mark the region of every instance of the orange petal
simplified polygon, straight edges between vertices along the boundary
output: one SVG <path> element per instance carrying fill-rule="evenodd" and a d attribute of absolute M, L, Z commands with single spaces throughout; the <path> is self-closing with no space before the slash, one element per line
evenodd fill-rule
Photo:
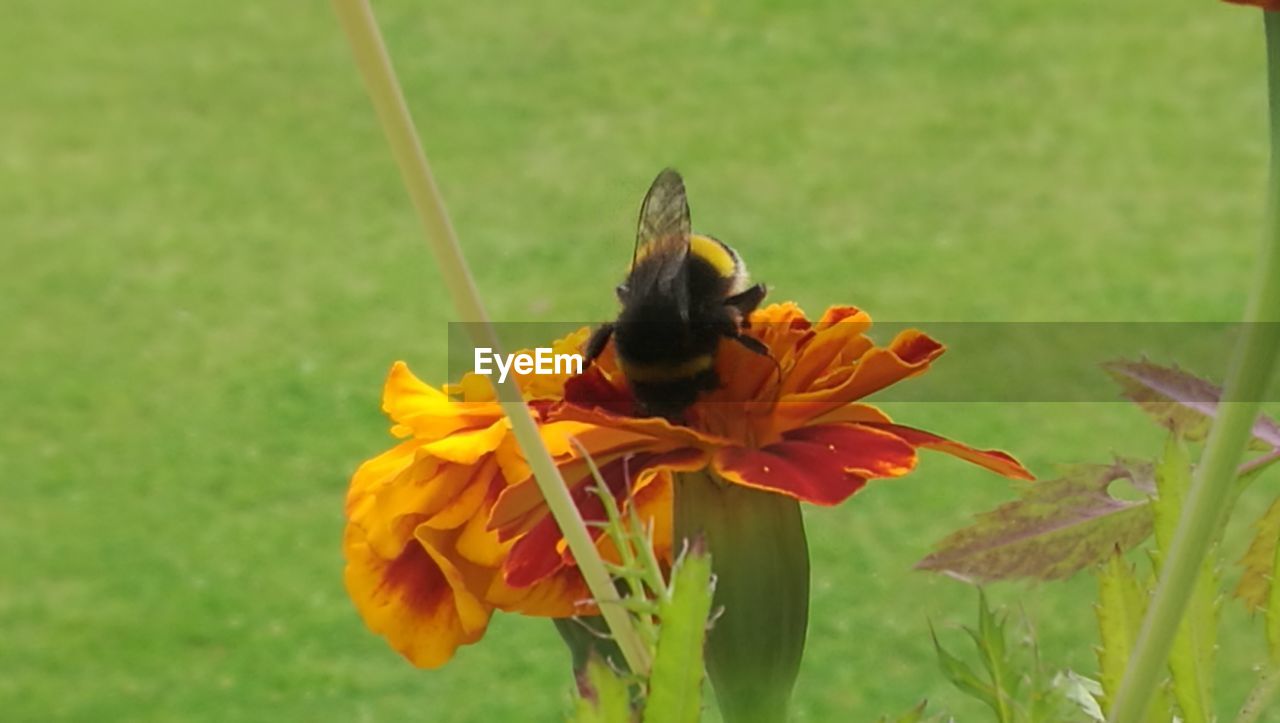
<path fill-rule="evenodd" d="M 911 376 L 924 372 L 934 360 L 945 351 L 945 347 L 922 332 L 914 330 L 906 330 L 899 334 L 888 348 L 875 348 L 867 352 L 857 363 L 844 381 L 830 388 L 784 396 L 780 403 L 803 402 L 816 402 L 828 404 L 828 410 L 834 410 L 837 406 L 855 401 Z"/>
<path fill-rule="evenodd" d="M 822 330 L 837 324 L 864 320 L 869 324 L 871 320 L 870 315 L 857 307 L 849 305 L 833 305 L 824 311 L 823 315 L 814 326 L 815 330 Z"/>
<path fill-rule="evenodd" d="M 881 409 L 869 404 L 855 402 L 841 405 L 833 409 L 826 403 L 787 402 L 779 404 L 774 416 L 779 429 L 784 431 L 802 426 L 844 422 L 849 423 L 890 423 L 891 419 Z"/>
<path fill-rule="evenodd" d="M 616 414 L 600 408 L 588 408 L 572 404 L 566 404 L 557 408 L 551 415 L 552 420 L 570 420 L 589 423 L 597 426 L 631 434 L 652 440 L 657 444 L 665 442 L 667 447 L 686 446 L 713 447 L 731 443 L 728 439 L 671 423 L 666 419 L 659 417 L 634 417 Z"/>
<path fill-rule="evenodd" d="M 947 453 L 1007 477 L 1031 481 L 1035 479 L 1031 473 L 1009 454 L 996 450 L 981 450 L 917 429 L 895 424 L 871 424 L 871 426 L 888 431 L 916 447 L 922 447 Z"/>
<path fill-rule="evenodd" d="M 822 505 L 838 504 L 861 488 L 869 478 L 899 476 L 913 469 L 916 460 L 914 448 L 895 435 L 865 426 L 837 424 L 803 428 L 786 433 L 781 441 L 759 449 L 733 447 L 720 450 L 713 459 L 715 470 L 728 481 Z"/>
<path fill-rule="evenodd" d="M 779 366 L 785 361 L 786 350 L 775 350 L 766 343 L 770 350 L 770 357 L 749 350 L 740 343 L 730 339 L 722 339 L 718 344 L 716 356 L 716 370 L 721 383 L 719 388 L 702 396 L 695 406 L 703 407 L 721 404 L 741 404 L 766 397 L 770 401 L 775 398 Z M 760 333 L 760 338 L 766 337 L 765 330 L 757 328 L 753 332 Z"/>
<path fill-rule="evenodd" d="M 513 543 L 500 541 L 497 532 L 487 529 L 487 520 L 485 515 L 477 514 L 468 519 L 457 540 L 456 547 L 460 556 L 478 565 L 489 567 L 497 567 L 501 565 Z"/>
<path fill-rule="evenodd" d="M 776 303 L 757 309 L 751 314 L 750 319 L 752 324 L 768 325 L 781 327 L 795 323 L 799 323 L 807 327 L 809 323 L 802 308 L 794 302 L 790 301 Z"/>
<path fill-rule="evenodd" d="M 425 443 L 422 447 L 423 452 L 447 461 L 465 465 L 474 464 L 483 456 L 493 452 L 510 432 L 509 424 L 504 417 L 495 420 L 487 426 L 475 429 L 455 432 L 435 441 Z"/>
<path fill-rule="evenodd" d="M 605 427 L 586 427 L 577 438 L 598 467 L 622 454 L 635 453 L 647 451 L 661 451 L 672 446 L 649 436 L 635 433 L 628 430 Z M 504 536 L 524 531 L 515 522 L 543 505 L 543 498 L 536 481 L 525 466 L 525 476 L 518 480 L 508 476 L 509 487 L 503 491 L 491 514 L 490 529 L 504 529 Z M 588 475 L 588 467 L 575 447 L 569 457 L 558 460 L 557 466 L 563 478 L 571 481 L 580 479 Z"/>
<path fill-rule="evenodd" d="M 512 548 L 503 568 L 506 583 L 517 588 L 527 587 L 545 578 L 572 561 L 571 555 L 563 547 L 563 537 L 553 516 L 547 512 Z M 707 462 L 707 452 L 686 448 L 658 454 L 637 454 L 617 458 L 599 467 L 600 478 L 620 504 L 629 497 L 628 490 L 635 489 L 643 482 L 654 479 L 658 472 L 666 470 L 685 471 L 703 468 Z M 596 493 L 594 477 L 588 476 L 571 483 L 571 496 L 583 519 L 589 523 L 607 520 L 602 501 Z M 588 528 L 594 540 L 603 533 L 597 525 Z"/>
<path fill-rule="evenodd" d="M 388 556 L 400 549 L 417 525 L 444 512 L 438 521 L 439 526 L 451 521 L 457 527 L 465 518 L 460 512 L 475 508 L 478 501 L 475 491 L 469 497 L 465 493 L 472 487 L 480 489 L 479 500 L 497 475 L 497 465 L 491 458 L 479 465 L 456 465 L 425 456 L 377 493 L 373 509 L 367 517 L 358 520 L 368 532 L 369 543 L 381 554 Z"/>
<path fill-rule="evenodd" d="M 496 575 L 485 598 L 501 610 L 533 616 L 559 618 L 577 615 L 590 615 L 599 612 L 590 604 L 591 596 L 590 592 L 576 567 L 567 567 L 527 588 L 514 588 L 504 582 L 501 575 Z"/>
<path fill-rule="evenodd" d="M 496 463 L 490 459 L 485 462 L 482 469 L 477 470 L 475 475 L 467 486 L 450 501 L 422 523 L 427 528 L 442 530 L 454 529 L 462 526 L 472 519 L 484 519 L 487 515 L 481 514 L 481 507 L 487 496 L 489 487 L 494 484 L 494 474 L 496 470 Z"/>
<path fill-rule="evenodd" d="M 425 384 L 412 373 L 404 362 L 398 361 L 393 364 L 384 387 L 383 409 L 397 424 L 419 438 L 430 440 L 438 439 L 458 430 L 491 424 L 503 416 L 500 407 L 494 403 L 472 403 L 455 401 L 443 392 Z"/>
<path fill-rule="evenodd" d="M 391 646 L 419 667 L 432 668 L 441 666 L 451 658 L 458 646 L 474 642 L 482 636 L 491 612 L 468 586 L 483 582 L 484 574 L 477 570 L 465 571 L 444 555 L 432 554 L 418 539 L 410 539 L 394 558 L 386 559 L 374 553 L 357 526 L 349 525 L 343 547 L 347 562 L 344 577 L 349 594 L 369 628 L 386 639 Z"/>
<path fill-rule="evenodd" d="M 829 310 L 827 316 L 816 326 L 814 335 L 798 349 L 795 363 L 787 372 L 782 388 L 782 394 L 793 394 L 811 389 L 816 380 L 832 371 L 834 367 L 848 364 L 851 360 L 859 358 L 874 345 L 863 333 L 872 326 L 870 316 L 855 309 L 844 309 L 853 313 L 842 317 L 835 309 Z"/>
<path fill-rule="evenodd" d="M 413 463 L 417 449 L 422 443 L 417 440 L 407 440 L 381 454 L 362 463 L 352 477 L 346 501 L 346 512 L 349 517 L 354 517 L 356 508 L 367 498 Z"/>

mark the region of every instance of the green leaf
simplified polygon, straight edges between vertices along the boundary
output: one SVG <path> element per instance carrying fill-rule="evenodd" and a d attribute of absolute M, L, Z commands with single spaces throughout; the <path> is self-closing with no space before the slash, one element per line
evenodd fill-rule
<path fill-rule="evenodd" d="M 1238 562 L 1244 569 L 1234 593 L 1252 611 L 1262 610 L 1265 614 L 1267 639 L 1271 658 L 1274 662 L 1280 662 L 1280 587 L 1271 582 L 1280 575 L 1280 500 L 1278 497 L 1255 523 L 1257 531 L 1245 554 Z"/>
<path fill-rule="evenodd" d="M 1103 363 L 1103 368 L 1121 384 L 1124 396 L 1137 404 L 1159 423 L 1176 431 L 1186 439 L 1199 440 L 1204 438 L 1212 420 L 1216 414 L 1221 391 L 1216 385 L 1175 367 L 1166 367 L 1146 361 L 1121 361 Z M 1268 417 L 1260 416 L 1253 428 L 1252 434 L 1256 443 L 1255 448 L 1280 448 L 1280 425 Z"/>
<path fill-rule="evenodd" d="M 633 723 L 628 683 L 614 673 L 610 667 L 598 657 L 592 656 L 587 663 L 585 673 L 586 684 L 576 700 L 573 723 Z"/>
<path fill-rule="evenodd" d="M 1140 628 L 1144 611 L 1144 598 L 1131 565 L 1125 560 L 1121 551 L 1117 549 L 1098 572 L 1098 600 L 1095 609 L 1098 620 L 1101 643 L 1097 651 L 1100 668 L 1100 679 L 1105 701 L 1109 701 L 1117 692 Z"/>
<path fill-rule="evenodd" d="M 1020 679 L 1016 672 L 1011 670 L 1008 662 L 1005 635 L 1005 621 L 998 618 L 991 610 L 984 592 L 979 588 L 979 627 L 977 631 L 966 627 L 965 629 L 973 639 L 980 654 L 980 660 L 988 672 L 997 701 L 1001 702 L 1001 720 L 1012 720 L 1012 715 L 1009 703 L 1016 695 Z"/>
<path fill-rule="evenodd" d="M 1153 522 L 1157 550 L 1162 553 L 1168 550 L 1171 545 L 1181 512 L 1184 499 L 1190 484 L 1190 461 L 1184 445 L 1176 435 L 1170 435 L 1163 454 L 1155 470 L 1156 478 L 1157 498 L 1152 502 Z"/>
<path fill-rule="evenodd" d="M 973 671 L 971 667 L 942 647 L 931 624 L 930 631 L 935 649 L 942 671 L 949 681 L 958 689 L 988 705 L 999 715 L 1000 708 L 994 688 L 983 680 Z"/>
<path fill-rule="evenodd" d="M 1266 609 L 1271 592 L 1271 581 L 1275 567 L 1277 543 L 1280 538 L 1280 497 L 1278 497 L 1254 524 L 1257 531 L 1245 554 L 1237 563 L 1244 569 L 1239 582 L 1233 594 L 1243 602 L 1250 611 L 1260 611 Z"/>
<path fill-rule="evenodd" d="M 917 564 L 917 568 L 947 573 L 965 579 L 983 581 L 1028 578 L 1047 580 L 1065 578 L 1086 567 L 1104 562 L 1116 546 L 1125 551 L 1149 537 L 1152 526 L 1148 499 L 1124 500 L 1111 494 L 1112 483 L 1127 479 L 1138 491 L 1149 494 L 1155 491 L 1150 464 L 1119 458 L 1111 465 L 1076 465 L 1058 479 L 1024 485 L 1021 498 L 978 516 L 974 525 L 951 534 L 936 545 L 934 552 Z"/>
<path fill-rule="evenodd" d="M 1217 607 L 1218 583 L 1214 565 L 1215 555 L 1210 551 L 1197 578 L 1188 607 L 1173 641 L 1169 661 L 1174 697 L 1186 723 L 1208 723 L 1213 720 L 1212 681 L 1217 629 Z M 1158 497 L 1152 505 L 1158 553 L 1155 557 L 1158 565 L 1169 549 L 1186 492 L 1190 485 L 1190 461 L 1184 442 L 1176 435 L 1171 435 L 1156 472 Z"/>
<path fill-rule="evenodd" d="M 1280 585 L 1273 584 L 1271 587 L 1266 616 L 1266 630 L 1269 650 L 1273 663 L 1280 662 Z M 1273 562 L 1272 577 L 1273 581 L 1280 576 L 1280 547 L 1277 548 Z"/>
<path fill-rule="evenodd" d="M 1100 667 L 1100 699 L 1104 708 L 1109 708 L 1111 700 L 1118 690 L 1141 626 L 1148 594 L 1136 577 L 1133 567 L 1125 559 L 1118 548 L 1098 572 L 1099 594 L 1095 608 L 1098 619 L 1101 644 L 1097 650 Z M 1164 693 L 1153 696 L 1144 720 L 1148 723 L 1164 723 L 1170 719 L 1168 702 Z"/>
<path fill-rule="evenodd" d="M 644 714 L 644 723 L 696 723 L 700 718 L 702 705 L 703 651 L 714 590 L 711 559 L 704 548 L 695 542 L 682 556 L 673 570 L 669 598 L 662 601 L 660 608 L 661 625 L 649 685 L 649 691 Z"/>

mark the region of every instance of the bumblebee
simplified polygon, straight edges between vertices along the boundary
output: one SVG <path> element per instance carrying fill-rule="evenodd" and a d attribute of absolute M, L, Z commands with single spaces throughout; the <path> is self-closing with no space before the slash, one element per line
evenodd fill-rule
<path fill-rule="evenodd" d="M 636 400 L 639 413 L 678 421 L 700 393 L 718 388 L 719 382 L 715 369 L 715 353 L 722 337 L 734 340 L 750 350 L 768 357 L 768 351 L 759 341 L 742 333 L 748 327 L 748 317 L 766 297 L 764 284 L 750 284 L 745 265 L 736 250 L 715 238 L 691 232 L 690 212 L 683 180 L 677 171 L 666 168 L 654 180 L 642 203 L 632 262 L 627 278 L 615 289 L 622 308 L 617 319 L 598 328 L 588 340 L 584 352 L 588 364 L 597 359 L 612 338 L 619 365 Z"/>

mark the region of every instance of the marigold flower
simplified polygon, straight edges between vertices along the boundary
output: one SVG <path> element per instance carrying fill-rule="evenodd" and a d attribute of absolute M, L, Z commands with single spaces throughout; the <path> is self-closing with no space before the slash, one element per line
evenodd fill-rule
<path fill-rule="evenodd" d="M 871 317 L 852 307 L 833 307 L 814 323 L 794 304 L 778 304 L 754 312 L 748 333 L 768 348 L 767 358 L 726 339 L 716 355 L 721 388 L 703 395 L 688 411 L 683 424 L 633 414 L 636 406 L 610 347 L 583 375 L 520 376 L 516 380 L 538 421 L 540 432 L 585 520 L 606 519 L 582 447 L 617 500 L 633 504 L 653 528 L 659 556 L 670 561 L 673 487 L 680 473 L 706 473 L 738 486 L 823 505 L 839 504 L 874 478 L 903 476 L 915 466 L 917 447 L 941 450 L 1009 477 L 1032 477 L 1015 459 L 1001 452 L 980 450 L 894 422 L 880 410 L 857 400 L 924 370 L 944 351 L 942 345 L 919 331 L 905 331 L 883 348 L 866 337 Z M 419 667 L 436 667 L 448 661 L 458 647 L 481 638 L 494 609 L 550 618 L 589 613 L 587 589 L 524 461 L 487 378 L 468 373 L 459 384 L 436 389 L 421 382 L 399 361 L 388 375 L 382 404 L 401 443 L 362 464 L 352 479 L 346 507 L 348 524 L 344 540 L 347 589 L 368 626 Z M 589 334 L 586 328 L 554 343 L 557 354 L 579 350 Z M 599 538 L 602 555 L 614 557 L 606 539 Z"/>
<path fill-rule="evenodd" d="M 923 373 L 945 348 L 921 331 L 903 331 L 887 347 L 876 346 L 865 334 L 872 324 L 869 314 L 850 306 L 832 306 L 815 324 L 795 304 L 783 302 L 754 312 L 748 334 L 765 344 L 770 357 L 762 356 L 729 339 L 721 341 L 715 362 L 722 387 L 701 397 L 687 412 L 684 425 L 661 418 L 633 416 L 634 401 L 610 348 L 585 373 L 566 381 L 563 403 L 549 407 L 547 419 L 553 422 L 571 421 L 592 425 L 595 433 L 586 448 L 615 493 L 641 489 L 662 474 L 708 470 L 727 482 L 823 505 L 839 504 L 864 486 L 869 479 L 903 476 L 915 467 L 918 447 L 945 452 L 1008 477 L 1032 480 L 1031 473 L 1004 452 L 977 449 L 924 431 L 894 423 L 882 410 L 858 400 L 904 379 Z M 547 514 L 534 480 L 529 476 L 504 489 L 492 511 L 490 523 L 504 541 L 516 540 L 504 564 L 506 581 L 516 588 L 535 584 L 572 563 L 553 519 Z M 603 514 L 589 492 L 591 479 L 582 460 L 571 454 L 561 459 L 561 471 L 586 519 L 599 519 Z"/>
<path fill-rule="evenodd" d="M 515 589 L 504 581 L 500 569 L 512 544 L 486 528 L 491 508 L 509 479 L 523 479 L 530 474 L 510 433 L 507 421 L 486 380 L 468 374 L 458 386 L 437 390 L 419 381 L 402 361 L 391 368 L 384 390 L 383 409 L 395 423 L 391 432 L 405 441 L 362 464 L 353 476 L 346 504 L 348 523 L 344 538 L 346 588 L 368 626 L 419 667 L 437 667 L 450 660 L 457 647 L 480 639 L 495 608 L 534 616 L 561 617 L 592 612 L 581 604 L 590 595 L 575 569 L 564 569 L 530 586 Z M 636 500 L 642 515 L 670 538 L 670 479 L 666 476 Z M 541 424 L 543 440 L 555 456 L 569 455 L 570 437 L 592 439 L 590 426 L 572 421 Z M 531 406 L 537 409 L 562 392 L 564 380 L 544 376 L 520 380 Z M 557 342 L 571 349 L 582 343 L 581 333 Z"/>

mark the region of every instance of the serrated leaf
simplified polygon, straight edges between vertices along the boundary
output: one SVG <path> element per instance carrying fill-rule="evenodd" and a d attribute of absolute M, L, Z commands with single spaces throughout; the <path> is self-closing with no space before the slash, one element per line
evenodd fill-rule
<path fill-rule="evenodd" d="M 628 684 L 614 673 L 610 667 L 598 657 L 592 656 L 587 662 L 584 674 L 587 684 L 584 691 L 576 700 L 573 723 L 632 723 L 633 719 Z"/>
<path fill-rule="evenodd" d="M 1198 578 L 1187 610 L 1174 641 L 1170 656 L 1170 668 L 1174 683 L 1173 689 L 1185 723 L 1210 723 L 1213 719 L 1213 678 L 1217 641 L 1217 606 L 1218 580 L 1212 569 L 1205 568 Z"/>
<path fill-rule="evenodd" d="M 1190 460 L 1184 445 L 1177 435 L 1170 435 L 1166 443 L 1165 450 L 1155 469 L 1157 495 L 1152 502 L 1153 526 L 1159 559 L 1171 546 L 1187 491 L 1190 485 Z"/>
<path fill-rule="evenodd" d="M 1218 582 L 1214 567 L 1215 556 L 1211 551 L 1198 574 L 1187 609 L 1175 635 L 1169 658 L 1174 698 L 1186 723 L 1209 723 L 1212 719 L 1212 679 L 1216 639 Z M 1153 514 L 1158 553 L 1155 557 L 1158 566 L 1168 552 L 1190 481 L 1190 461 L 1184 442 L 1176 435 L 1171 435 L 1156 471 L 1158 496 L 1153 503 Z"/>
<path fill-rule="evenodd" d="M 649 691 L 644 714 L 644 723 L 695 723 L 700 719 L 702 706 L 703 650 L 713 596 L 711 557 L 701 545 L 694 544 L 678 561 L 673 571 L 669 598 L 661 602 L 659 614 L 661 625 L 649 683 Z"/>
<path fill-rule="evenodd" d="M 1280 586 L 1274 585 L 1273 580 L 1280 576 L 1280 500 L 1278 497 L 1254 524 L 1257 531 L 1246 552 L 1237 564 L 1242 565 L 1243 573 L 1233 593 L 1252 611 L 1265 611 L 1266 631 L 1269 650 L 1273 661 L 1280 661 Z"/>
<path fill-rule="evenodd" d="M 1069 468 L 1062 477 L 1024 486 L 1021 498 L 977 516 L 975 524 L 951 534 L 935 545 L 935 551 L 917 564 L 917 568 L 942 572 L 970 580 L 985 581 L 1025 578 L 1048 580 L 1065 578 L 1082 569 L 1103 562 L 1114 548 L 1130 549 L 1151 535 L 1151 519 L 1148 500 L 1129 500 L 1113 497 L 1108 488 L 1118 480 L 1128 480 L 1138 490 L 1148 494 L 1155 492 L 1150 464 L 1132 460 L 1118 459 L 1110 465 L 1079 465 Z"/>
<path fill-rule="evenodd" d="M 1100 702 L 1107 709 L 1118 690 L 1141 626 L 1146 607 L 1147 593 L 1137 579 L 1132 565 L 1127 562 L 1120 551 L 1116 550 L 1109 560 L 1098 571 L 1099 593 L 1095 608 L 1099 623 L 1100 645 L 1097 651 L 1100 668 Z M 1169 719 L 1169 706 L 1164 693 L 1153 696 L 1144 719 L 1147 723 L 1166 723 Z"/>
<path fill-rule="evenodd" d="M 1097 652 L 1100 669 L 1100 679 L 1105 701 L 1111 700 L 1118 690 L 1141 625 L 1145 606 L 1142 592 L 1131 565 L 1125 560 L 1121 551 L 1117 549 L 1098 572 L 1098 601 L 1095 609 L 1099 624 L 1100 644 Z"/>
<path fill-rule="evenodd" d="M 1272 584 L 1269 597 L 1266 618 L 1266 630 L 1269 650 L 1273 664 L 1280 661 L 1280 585 Z M 1273 563 L 1272 580 L 1280 578 L 1280 547 L 1277 547 Z"/>
<path fill-rule="evenodd" d="M 979 678 L 971 667 L 942 647 L 931 624 L 930 632 L 940 666 L 945 676 L 956 688 L 985 703 L 998 714 L 1000 709 L 994 690 L 989 684 Z"/>
<path fill-rule="evenodd" d="M 1221 390 L 1218 386 L 1176 367 L 1161 366 L 1148 361 L 1127 361 L 1121 360 L 1102 364 L 1103 368 L 1121 384 L 1124 396 L 1134 402 L 1159 423 L 1177 432 L 1189 440 L 1199 440 L 1205 437 L 1212 420 L 1216 416 Z M 1258 448 L 1280 448 L 1280 425 L 1268 417 L 1260 415 L 1251 432 Z"/>
<path fill-rule="evenodd" d="M 1280 538 L 1280 497 L 1278 497 L 1254 524 L 1257 531 L 1246 552 L 1237 563 L 1244 569 L 1234 593 L 1251 611 L 1260 611 L 1266 609 L 1271 590 L 1271 580 L 1275 569 L 1277 542 Z"/>
<path fill-rule="evenodd" d="M 1008 659 L 1005 632 L 1005 621 L 999 619 L 990 608 L 984 591 L 979 588 L 979 626 L 977 632 L 967 627 L 965 629 L 974 640 L 980 654 L 980 658 L 990 677 L 997 699 L 1002 701 L 1002 707 L 1005 711 L 1002 716 L 1009 714 L 1007 702 L 1016 696 L 1019 677 L 1010 667 Z"/>

